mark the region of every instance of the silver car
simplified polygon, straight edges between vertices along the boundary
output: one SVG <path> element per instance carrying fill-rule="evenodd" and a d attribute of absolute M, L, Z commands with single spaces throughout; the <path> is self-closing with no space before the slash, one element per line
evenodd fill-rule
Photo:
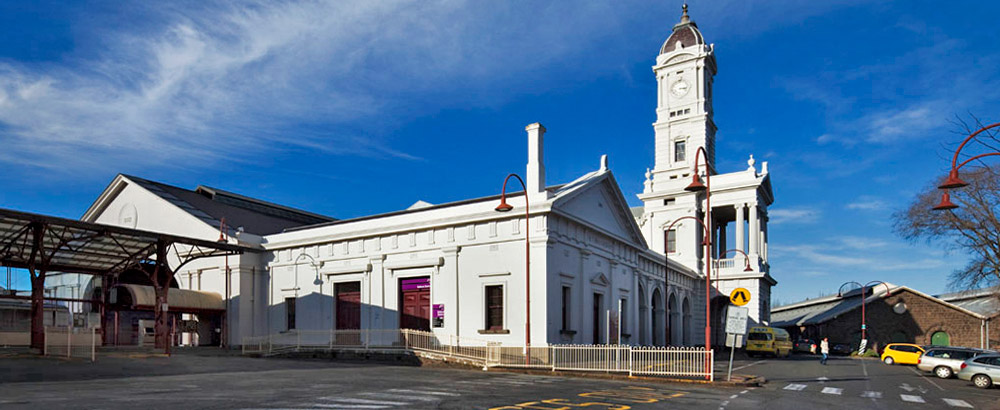
<path fill-rule="evenodd" d="M 933 372 L 938 378 L 947 379 L 959 372 L 963 362 L 976 356 L 992 352 L 984 350 L 968 348 L 948 347 L 935 347 L 927 350 L 918 360 L 917 368 L 924 371 Z"/>
<path fill-rule="evenodd" d="M 962 380 L 971 380 L 977 387 L 986 388 L 993 386 L 996 381 L 1000 381 L 1000 354 L 984 354 L 965 361 L 960 367 L 957 377 Z"/>

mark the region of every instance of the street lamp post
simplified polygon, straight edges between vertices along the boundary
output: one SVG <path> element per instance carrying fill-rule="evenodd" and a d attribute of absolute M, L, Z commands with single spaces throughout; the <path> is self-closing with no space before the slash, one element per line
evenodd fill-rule
<path fill-rule="evenodd" d="M 705 192 L 706 202 L 706 212 L 704 226 L 708 233 L 704 242 L 705 249 L 706 283 L 706 315 L 705 338 L 705 348 L 706 352 L 711 350 L 710 300 L 711 292 L 711 280 L 710 276 L 711 270 L 711 228 L 712 224 L 710 199 L 711 191 L 710 177 L 712 168 L 707 157 L 707 153 L 703 147 L 699 146 L 695 156 L 694 172 L 692 174 L 692 182 L 684 190 L 691 192 Z M 699 162 L 700 158 L 704 158 L 705 166 L 705 175 L 706 183 L 702 184 L 698 176 Z"/>
<path fill-rule="evenodd" d="M 880 281 L 871 281 L 863 285 L 855 281 L 848 281 L 841 285 L 840 289 L 838 289 L 838 298 L 842 297 L 843 293 L 842 292 L 844 286 L 851 284 L 861 287 L 862 313 L 862 319 L 861 334 L 862 344 L 866 339 L 866 332 L 867 328 L 866 323 L 866 313 L 865 309 L 867 296 L 867 289 L 882 284 L 886 289 L 886 296 L 891 295 L 891 290 L 886 282 Z"/>
<path fill-rule="evenodd" d="M 949 210 L 958 208 L 959 206 L 951 202 L 950 197 L 949 190 L 964 187 L 970 184 L 960 179 L 958 170 L 972 161 L 989 156 L 1000 156 L 1000 152 L 994 152 L 977 155 L 966 160 L 959 164 L 958 159 L 960 152 L 965 146 L 970 141 L 978 135 L 986 130 L 1000 126 L 1000 123 L 996 123 L 984 127 L 970 134 L 958 147 L 953 155 L 950 172 L 947 178 L 938 188 L 944 190 L 941 202 L 932 208 L 934 210 Z"/>
<path fill-rule="evenodd" d="M 745 265 L 744 272 L 751 272 L 754 270 L 751 266 L 750 258 L 748 254 L 744 251 L 739 249 L 729 249 L 724 251 L 720 253 L 720 258 L 724 258 L 727 253 L 731 252 L 735 252 L 739 253 L 743 255 L 745 260 Z M 718 280 L 718 269 L 716 269 L 716 276 L 717 274 L 716 280 Z"/>
<path fill-rule="evenodd" d="M 510 212 L 514 207 L 506 202 L 506 187 L 509 180 L 513 177 L 519 181 L 524 192 L 525 206 L 525 290 L 526 296 L 525 301 L 526 305 L 525 316 L 525 357 L 526 365 L 530 365 L 530 265 L 530 247 L 529 236 L 530 232 L 529 225 L 530 218 L 529 209 L 528 194 L 526 186 L 522 178 L 515 173 L 511 173 L 505 179 L 502 187 L 501 198 L 501 203 L 494 209 L 499 212 Z"/>

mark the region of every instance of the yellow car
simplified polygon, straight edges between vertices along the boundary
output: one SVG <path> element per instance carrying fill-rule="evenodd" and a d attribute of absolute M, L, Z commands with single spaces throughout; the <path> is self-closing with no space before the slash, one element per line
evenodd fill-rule
<path fill-rule="evenodd" d="M 881 359 L 884 363 L 889 365 L 896 364 L 918 364 L 920 356 L 925 352 L 923 348 L 918 345 L 905 343 L 893 343 L 887 345 L 883 351 Z"/>

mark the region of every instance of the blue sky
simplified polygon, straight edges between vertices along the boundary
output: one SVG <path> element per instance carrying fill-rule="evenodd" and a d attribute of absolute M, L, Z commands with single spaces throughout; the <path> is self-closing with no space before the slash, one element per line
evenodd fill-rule
<path fill-rule="evenodd" d="M 653 165 L 654 79 L 651 70 L 657 52 L 679 16 L 680 1 L 574 2 L 278 2 L 215 3 L 209 2 L 0 2 L 0 207 L 78 218 L 117 173 L 128 173 L 189 188 L 204 184 L 341 218 L 398 210 L 418 200 L 439 203 L 497 193 L 507 172 L 523 172 L 526 156 L 524 125 L 538 121 L 547 127 L 546 163 L 549 183 L 563 183 L 598 167 L 600 154 L 606 154 L 629 202 L 637 206 L 645 169 Z M 966 261 L 961 253 L 943 251 L 941 245 L 909 244 L 891 234 L 891 216 L 947 167 L 942 146 L 960 139 L 953 120 L 973 113 L 987 120 L 1000 121 L 1000 32 L 993 27 L 999 6 L 982 2 L 737 1 L 691 2 L 690 12 L 709 42 L 715 43 L 719 69 L 714 92 L 718 132 L 717 169 L 726 172 L 743 169 L 749 154 L 769 163 L 777 200 L 770 210 L 772 273 L 778 281 L 774 304 L 834 292 L 843 281 L 886 280 L 934 293 L 948 290 L 947 275 Z"/>

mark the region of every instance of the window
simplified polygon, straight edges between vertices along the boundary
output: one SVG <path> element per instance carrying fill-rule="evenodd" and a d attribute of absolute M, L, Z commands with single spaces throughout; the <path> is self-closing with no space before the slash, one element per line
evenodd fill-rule
<path fill-rule="evenodd" d="M 674 157 L 675 162 L 680 162 L 686 160 L 686 141 L 675 141 L 674 148 Z"/>
<path fill-rule="evenodd" d="M 289 298 L 285 298 L 286 316 L 286 330 L 294 330 L 296 327 L 296 298 L 293 297 Z"/>
<path fill-rule="evenodd" d="M 665 232 L 665 249 L 668 254 L 677 252 L 676 245 L 676 229 L 671 229 Z"/>
<path fill-rule="evenodd" d="M 668 198 L 663 200 L 663 205 L 666 206 L 672 205 L 675 203 L 675 199 L 673 198 Z M 676 176 L 671 176 L 671 179 L 676 179 Z"/>
<path fill-rule="evenodd" d="M 492 285 L 490 286 L 486 286 L 486 330 L 503 330 L 503 285 Z"/>
<path fill-rule="evenodd" d="M 762 341 L 768 341 L 772 340 L 772 335 L 768 333 L 749 333 L 747 340 Z"/>
<path fill-rule="evenodd" d="M 568 286 L 562 286 L 562 321 L 561 330 L 570 330 L 570 312 L 571 292 L 571 288 Z"/>

